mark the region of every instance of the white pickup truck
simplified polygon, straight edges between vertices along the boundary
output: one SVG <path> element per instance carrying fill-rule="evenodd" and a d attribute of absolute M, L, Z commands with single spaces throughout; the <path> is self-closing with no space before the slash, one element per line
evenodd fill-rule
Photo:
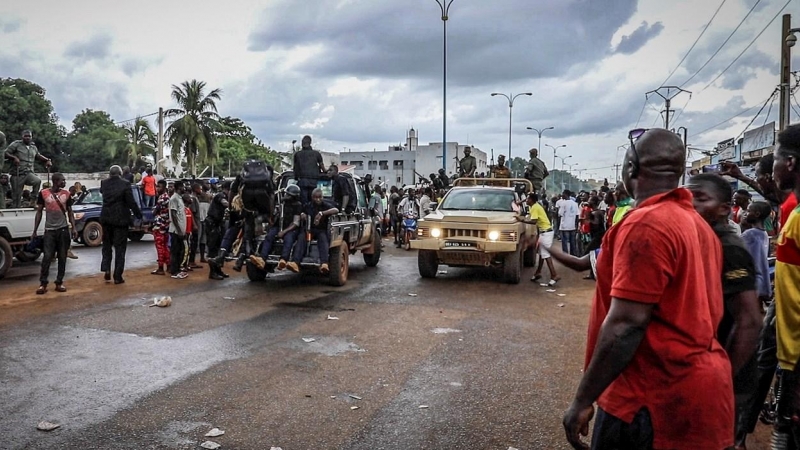
<path fill-rule="evenodd" d="M 33 261 L 41 255 L 39 251 L 32 253 L 23 251 L 24 247 L 28 244 L 33 231 L 35 215 L 35 209 L 29 208 L 20 208 L 18 209 L 4 209 L 0 210 L 0 279 L 3 278 L 11 267 L 14 257 L 23 262 Z M 37 234 L 42 237 L 44 231 L 44 220 L 42 220 Z"/>

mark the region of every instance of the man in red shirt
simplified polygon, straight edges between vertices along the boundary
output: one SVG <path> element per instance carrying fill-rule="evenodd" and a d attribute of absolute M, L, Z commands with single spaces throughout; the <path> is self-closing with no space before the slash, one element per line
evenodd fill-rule
<path fill-rule="evenodd" d="M 156 189 L 156 179 L 153 173 L 153 169 L 147 169 L 140 183 L 142 187 L 144 199 L 144 206 L 151 208 L 155 206 L 155 198 L 157 194 Z"/>
<path fill-rule="evenodd" d="M 714 334 L 723 314 L 721 246 L 711 227 L 694 211 L 691 192 L 678 186 L 685 167 L 685 149 L 680 137 L 666 130 L 633 130 L 629 136 L 631 145 L 625 157 L 623 177 L 627 190 L 636 201 L 635 208 L 605 234 L 597 266 L 597 285 L 589 325 L 585 372 L 575 397 L 563 420 L 568 440 L 575 449 L 588 449 L 579 436 L 588 434 L 589 423 L 594 415 L 593 403 L 597 401 L 599 408 L 593 434 L 593 449 L 689 449 L 720 450 L 734 445 L 734 404 L 730 361 Z"/>

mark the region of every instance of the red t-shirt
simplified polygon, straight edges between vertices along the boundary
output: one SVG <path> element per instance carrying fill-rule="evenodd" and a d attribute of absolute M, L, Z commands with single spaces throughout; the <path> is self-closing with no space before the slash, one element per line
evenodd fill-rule
<path fill-rule="evenodd" d="M 791 213 L 798 205 L 798 199 L 792 191 L 787 197 L 785 201 L 781 204 L 780 209 L 780 214 L 779 221 L 781 230 L 783 228 Z"/>
<path fill-rule="evenodd" d="M 189 207 L 185 207 L 186 221 L 186 228 L 185 232 L 188 236 L 188 234 L 192 233 L 193 227 L 193 216 L 191 211 Z"/>
<path fill-rule="evenodd" d="M 580 219 L 580 232 L 584 234 L 590 234 L 591 230 L 590 216 L 592 212 L 592 207 L 586 206 L 581 208 Z"/>
<path fill-rule="evenodd" d="M 630 423 L 641 408 L 646 407 L 652 418 L 655 448 L 676 449 L 722 449 L 733 445 L 734 427 L 734 404 L 731 369 L 727 355 L 716 338 L 717 327 L 723 315 L 723 298 L 721 282 L 722 264 L 721 244 L 711 228 L 694 210 L 690 191 L 680 188 L 649 199 L 628 213 L 625 218 L 606 233 L 597 262 L 597 283 L 589 325 L 586 360 L 588 366 L 613 298 L 656 305 L 644 337 L 631 362 L 598 399 L 598 405 L 612 415 Z"/>
<path fill-rule="evenodd" d="M 151 196 L 156 196 L 156 180 L 154 176 L 150 175 L 147 175 L 142 178 L 142 183 L 144 195 Z"/>

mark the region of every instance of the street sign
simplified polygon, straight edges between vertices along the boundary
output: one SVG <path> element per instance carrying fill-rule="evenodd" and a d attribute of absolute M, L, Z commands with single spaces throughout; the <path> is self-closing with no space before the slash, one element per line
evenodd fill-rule
<path fill-rule="evenodd" d="M 764 149 L 773 145 L 775 140 L 775 121 L 758 128 L 745 132 L 742 143 L 741 150 L 742 154 Z"/>
<path fill-rule="evenodd" d="M 735 138 L 731 138 L 724 141 L 719 142 L 715 148 L 718 155 L 718 159 L 721 161 L 725 161 L 730 160 L 735 158 Z"/>

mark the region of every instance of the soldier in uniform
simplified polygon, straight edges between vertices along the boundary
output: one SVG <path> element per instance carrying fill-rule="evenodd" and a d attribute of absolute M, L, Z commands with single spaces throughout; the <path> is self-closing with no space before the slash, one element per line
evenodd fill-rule
<path fill-rule="evenodd" d="M 538 158 L 538 149 L 532 148 L 529 153 L 530 155 L 530 160 L 526 168 L 524 176 L 526 179 L 530 180 L 534 188 L 534 192 L 541 192 L 543 187 L 543 181 L 549 174 L 549 173 L 543 161 Z"/>
<path fill-rule="evenodd" d="M 42 183 L 40 178 L 36 176 L 34 169 L 34 163 L 36 158 L 45 163 L 45 166 L 49 168 L 52 164 L 51 160 L 40 154 L 36 146 L 32 141 L 32 134 L 30 130 L 25 130 L 22 134 L 22 140 L 16 140 L 9 145 L 5 152 L 5 158 L 11 160 L 15 168 L 13 172 L 13 199 L 14 207 L 19 207 L 20 204 L 23 187 L 27 185 L 32 187 L 31 198 L 37 198 Z"/>
<path fill-rule="evenodd" d="M 505 164 L 505 155 L 500 155 L 498 158 L 498 164 L 491 169 L 491 173 L 493 178 L 510 178 L 511 174 L 510 170 Z"/>
<path fill-rule="evenodd" d="M 305 206 L 311 202 L 311 194 L 313 190 L 317 188 L 317 182 L 321 175 L 326 172 L 321 153 L 312 148 L 312 138 L 307 135 L 301 139 L 302 149 L 293 154 L 293 172 L 298 185 L 301 189 L 301 200 Z"/>
<path fill-rule="evenodd" d="M 469 178 L 475 177 L 475 173 L 477 169 L 477 162 L 475 157 L 471 156 L 471 150 L 469 146 L 464 149 L 464 156 L 459 162 L 459 176 Z"/>

